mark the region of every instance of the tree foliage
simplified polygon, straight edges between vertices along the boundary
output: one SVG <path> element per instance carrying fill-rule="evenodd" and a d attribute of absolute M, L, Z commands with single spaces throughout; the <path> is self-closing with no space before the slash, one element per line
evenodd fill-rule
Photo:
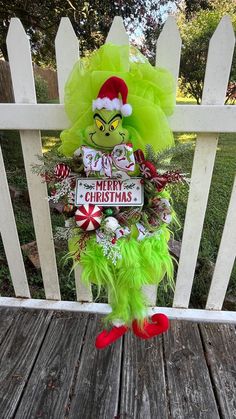
<path fill-rule="evenodd" d="M 117 0 L 113 1 L 107 0 L 92 0 L 88 1 L 74 0 L 43 0 L 39 1 L 35 0 L 13 0 L 6 2 L 6 0 L 0 0 L 0 12 L 3 20 L 0 26 L 0 51 L 3 57 L 7 60 L 6 37 L 11 17 L 18 17 L 21 21 L 31 41 L 33 56 L 33 60 L 39 65 L 54 65 L 54 41 L 61 17 L 68 16 L 80 41 L 80 52 L 83 55 L 99 47 L 103 43 L 108 32 L 114 16 L 118 15 L 123 17 L 127 25 L 128 31 L 132 37 L 137 39 L 142 36 L 142 46 L 145 51 L 149 52 L 150 35 L 156 33 L 157 27 L 159 28 L 161 19 L 161 12 L 160 7 L 170 3 L 168 0 Z"/>
<path fill-rule="evenodd" d="M 235 31 L 236 29 L 236 5 L 235 0 L 210 0 L 207 9 L 198 11 L 188 19 L 184 13 L 180 13 L 179 18 L 179 25 L 183 42 L 180 73 L 181 79 L 181 90 L 188 96 L 194 97 L 199 104 L 201 100 L 203 85 L 209 42 L 221 18 L 226 14 L 230 15 Z M 230 82 L 227 94 L 227 100 L 232 99 L 236 96 L 236 53 L 234 53 Z"/>
<path fill-rule="evenodd" d="M 168 13 L 178 10 L 177 16 L 183 42 L 180 73 L 181 77 L 181 87 L 184 94 L 195 98 L 200 104 L 209 41 L 221 18 L 225 14 L 229 14 L 236 30 L 236 0 L 117 0 L 113 1 L 107 0 L 49 0 L 12 0 L 8 2 L 0 0 L 0 11 L 2 19 L 0 26 L 0 53 L 7 61 L 6 37 L 11 17 L 19 17 L 31 41 L 33 61 L 40 66 L 55 66 L 54 41 L 61 17 L 68 16 L 80 41 L 80 52 L 83 56 L 102 45 L 108 32 L 114 16 L 118 15 L 123 17 L 127 31 L 133 43 L 137 45 L 154 65 L 156 42 Z M 228 97 L 236 97 L 236 54 L 235 52 L 231 75 L 231 83 L 228 90 Z"/>
<path fill-rule="evenodd" d="M 40 65 L 44 64 L 49 65 L 54 62 L 54 41 L 61 17 L 65 16 L 69 17 L 76 33 L 80 39 L 80 49 L 83 54 L 87 50 L 91 50 L 95 48 L 102 42 L 104 34 L 111 22 L 113 16 L 120 13 L 118 2 L 111 2 L 107 0 L 100 1 L 96 0 L 90 2 L 75 0 L 53 0 L 49 1 L 45 0 L 40 1 L 34 0 L 12 0 L 6 3 L 6 0 L 0 0 L 0 9 L 3 22 L 0 28 L 0 46 L 3 57 L 7 60 L 7 54 L 5 41 L 9 24 L 12 17 L 18 17 L 21 21 L 31 41 L 34 62 Z M 122 12 L 124 14 L 129 13 L 128 1 Z"/>

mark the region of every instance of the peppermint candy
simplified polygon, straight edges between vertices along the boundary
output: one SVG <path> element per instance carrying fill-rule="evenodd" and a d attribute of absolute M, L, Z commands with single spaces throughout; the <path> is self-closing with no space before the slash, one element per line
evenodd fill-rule
<path fill-rule="evenodd" d="M 156 185 L 157 191 L 160 192 L 163 188 L 164 190 L 164 188 L 168 182 L 168 181 L 165 175 L 159 175 L 159 173 L 156 177 L 152 178 L 152 182 Z"/>
<path fill-rule="evenodd" d="M 90 231 L 95 230 L 100 227 L 102 219 L 102 212 L 101 207 L 91 204 L 86 204 L 78 207 L 75 214 L 75 220 L 77 225 L 81 228 L 86 231 Z"/>
<path fill-rule="evenodd" d="M 54 169 L 54 174 L 56 178 L 56 179 L 61 180 L 66 178 L 70 175 L 71 171 L 71 170 L 69 166 L 63 163 L 60 163 L 56 165 Z"/>
<path fill-rule="evenodd" d="M 143 177 L 145 177 L 147 179 L 151 179 L 157 176 L 156 168 L 155 167 L 152 163 L 148 161 L 144 161 L 144 162 L 140 164 L 140 171 Z"/>

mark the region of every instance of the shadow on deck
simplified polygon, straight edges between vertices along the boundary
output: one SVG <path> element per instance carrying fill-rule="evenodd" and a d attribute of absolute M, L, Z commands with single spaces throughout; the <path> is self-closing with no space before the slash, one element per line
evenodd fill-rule
<path fill-rule="evenodd" d="M 172 321 L 170 330 L 165 335 L 146 341 L 140 341 L 129 332 L 124 338 L 102 351 L 96 350 L 94 346 L 95 337 L 101 328 L 100 316 L 77 313 L 1 308 L 0 316 L 0 418 L 5 419 L 11 418 L 26 419 L 38 418 L 113 419 L 178 419 L 199 419 L 236 418 L 236 330 L 234 325 L 202 324 L 180 321 Z"/>

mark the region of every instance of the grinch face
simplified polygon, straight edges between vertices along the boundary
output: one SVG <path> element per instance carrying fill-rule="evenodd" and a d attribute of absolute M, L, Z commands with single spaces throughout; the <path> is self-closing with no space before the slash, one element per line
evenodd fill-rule
<path fill-rule="evenodd" d="M 114 148 L 114 146 L 119 144 L 126 143 L 129 139 L 129 135 L 127 130 L 122 127 L 122 114 L 118 111 L 111 111 L 103 109 L 101 110 L 95 110 L 93 118 L 94 118 L 94 124 L 86 129 L 85 132 L 86 143 L 94 148 L 109 150 Z"/>

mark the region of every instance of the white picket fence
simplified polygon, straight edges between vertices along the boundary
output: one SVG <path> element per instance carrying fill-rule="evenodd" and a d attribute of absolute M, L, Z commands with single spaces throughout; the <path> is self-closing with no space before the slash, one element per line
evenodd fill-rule
<path fill-rule="evenodd" d="M 0 104 L 0 130 L 19 130 L 20 134 L 36 237 L 46 298 L 42 300 L 31 299 L 9 192 L 2 154 L 0 149 L 0 230 L 15 292 L 16 298 L 0 297 L 0 306 L 13 306 L 84 311 L 106 313 L 111 310 L 108 304 L 93 303 L 91 290 L 84 287 L 80 280 L 80 269 L 75 271 L 75 281 L 77 296 L 77 302 L 61 301 L 60 291 L 52 232 L 46 185 L 40 181 L 40 177 L 32 173 L 31 165 L 37 162 L 37 157 L 42 151 L 40 130 L 61 130 L 70 126 L 63 107 L 64 84 L 74 64 L 79 59 L 79 44 L 68 18 L 62 18 L 55 41 L 60 104 L 37 104 L 36 99 L 30 47 L 28 38 L 18 18 L 12 18 L 7 38 L 7 45 L 15 98 L 15 104 Z M 223 105 L 227 86 L 235 43 L 234 32 L 229 18 L 225 16 L 220 22 L 210 42 L 206 69 L 202 102 L 202 106 L 184 105 L 177 105 L 174 114 L 168 119 L 173 132 L 197 132 L 197 137 L 185 223 L 173 307 L 149 308 L 152 312 L 161 310 L 172 318 L 179 318 L 204 321 L 236 322 L 236 312 L 221 311 L 236 254 L 236 179 L 234 184 L 217 259 L 205 310 L 192 309 L 188 308 L 194 276 L 216 152 L 219 132 L 236 132 L 236 106 Z M 177 83 L 181 51 L 181 40 L 177 26 L 173 17 L 169 17 L 157 42 L 157 65 L 165 67 L 171 71 Z M 128 44 L 129 40 L 120 17 L 115 17 L 106 41 L 118 44 Z M 150 300 L 150 304 L 155 305 L 157 288 L 149 285 L 145 290 Z"/>

